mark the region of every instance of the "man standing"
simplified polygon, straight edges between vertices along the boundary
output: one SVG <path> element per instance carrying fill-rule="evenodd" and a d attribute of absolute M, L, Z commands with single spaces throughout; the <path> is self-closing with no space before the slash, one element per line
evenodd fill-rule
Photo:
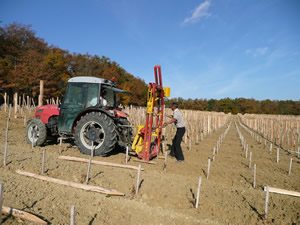
<path fill-rule="evenodd" d="M 183 163 L 184 161 L 184 157 L 181 146 L 181 142 L 185 132 L 185 126 L 183 118 L 181 113 L 178 108 L 178 104 L 174 102 L 173 102 L 171 108 L 173 112 L 173 115 L 168 115 L 167 117 L 171 118 L 171 120 L 163 124 L 163 127 L 165 127 L 170 124 L 174 123 L 177 129 L 172 145 L 170 155 L 171 157 L 175 157 L 176 158 L 178 163 Z"/>

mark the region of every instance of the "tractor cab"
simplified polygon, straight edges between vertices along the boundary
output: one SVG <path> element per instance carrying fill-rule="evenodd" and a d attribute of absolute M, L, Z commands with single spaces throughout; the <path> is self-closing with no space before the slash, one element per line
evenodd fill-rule
<path fill-rule="evenodd" d="M 84 114 L 89 111 L 98 110 L 103 111 L 111 116 L 114 116 L 114 112 L 117 111 L 116 93 L 119 92 L 123 93 L 126 92 L 115 87 L 115 83 L 109 80 L 93 77 L 76 77 L 69 79 L 67 88 L 62 103 L 60 107 L 59 118 L 59 122 L 58 129 L 59 133 L 70 134 L 74 132 L 74 121 Z"/>

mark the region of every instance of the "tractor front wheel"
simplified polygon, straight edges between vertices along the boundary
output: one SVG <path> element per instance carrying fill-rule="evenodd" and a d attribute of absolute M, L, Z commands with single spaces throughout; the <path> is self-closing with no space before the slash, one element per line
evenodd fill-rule
<path fill-rule="evenodd" d="M 47 136 L 47 130 L 45 125 L 41 120 L 37 119 L 34 119 L 29 121 L 26 130 L 26 139 L 28 144 L 32 144 L 32 143 L 37 146 L 40 146 L 44 144 L 46 140 Z"/>
<path fill-rule="evenodd" d="M 106 114 L 98 112 L 93 112 L 85 115 L 79 120 L 75 129 L 75 142 L 79 149 L 81 153 L 86 154 L 91 154 L 92 144 L 93 143 L 95 147 L 94 155 L 101 156 L 105 156 L 114 149 L 117 140 L 117 136 L 114 123 L 112 119 L 107 116 Z"/>

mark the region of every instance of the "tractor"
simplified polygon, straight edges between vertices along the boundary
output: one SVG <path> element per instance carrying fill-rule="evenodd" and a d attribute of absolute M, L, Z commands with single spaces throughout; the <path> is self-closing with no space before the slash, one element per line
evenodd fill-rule
<path fill-rule="evenodd" d="M 39 146 L 44 145 L 50 136 L 59 136 L 67 138 L 74 137 L 75 143 L 78 147 L 81 153 L 86 154 L 90 154 L 92 149 L 94 149 L 94 155 L 101 156 L 105 156 L 117 146 L 125 147 L 131 143 L 132 127 L 127 119 L 128 115 L 117 106 L 116 97 L 116 93 L 126 93 L 123 90 L 116 88 L 116 83 L 110 80 L 93 77 L 75 77 L 68 80 L 68 84 L 63 99 L 59 105 L 45 105 L 38 107 L 35 113 L 35 119 L 28 121 L 26 132 L 27 143 Z"/>

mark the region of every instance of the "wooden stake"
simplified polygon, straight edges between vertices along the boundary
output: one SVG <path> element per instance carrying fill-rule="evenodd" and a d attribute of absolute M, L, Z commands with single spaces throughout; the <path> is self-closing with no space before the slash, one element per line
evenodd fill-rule
<path fill-rule="evenodd" d="M 32 101 L 33 106 L 35 109 L 35 103 L 33 98 L 31 99 Z"/>
<path fill-rule="evenodd" d="M 136 194 L 138 194 L 139 190 L 140 182 L 140 178 L 141 168 L 141 164 L 139 164 L 138 171 L 137 179 L 136 190 Z"/>
<path fill-rule="evenodd" d="M 62 137 L 60 137 L 59 140 L 59 154 L 63 153 L 62 152 Z"/>
<path fill-rule="evenodd" d="M 251 169 L 252 156 L 252 152 L 250 152 L 249 155 L 249 169 Z"/>
<path fill-rule="evenodd" d="M 9 125 L 11 114 L 11 105 L 10 105 L 8 118 L 7 119 L 6 134 L 5 143 L 4 158 L 4 166 L 8 165 L 7 164 L 7 160 L 8 146 L 8 131 Z"/>
<path fill-rule="evenodd" d="M 39 107 L 43 105 L 43 101 L 44 89 L 44 81 L 42 80 L 40 80 L 40 94 L 38 100 L 38 105 Z"/>
<path fill-rule="evenodd" d="M 254 164 L 254 175 L 253 184 L 253 188 L 256 188 L 256 164 Z"/>
<path fill-rule="evenodd" d="M 282 189 L 269 187 L 269 192 L 288 195 L 292 196 L 299 197 L 300 197 L 300 192 L 290 191 Z M 266 189 L 268 188 L 264 187 L 264 191 L 268 190 Z"/>
<path fill-rule="evenodd" d="M 27 96 L 27 99 L 26 106 L 28 110 L 30 106 L 31 101 L 30 103 L 30 98 L 31 97 Z"/>
<path fill-rule="evenodd" d="M 210 170 L 210 165 L 211 159 L 208 159 L 208 165 L 207 176 L 207 180 L 209 178 Z"/>
<path fill-rule="evenodd" d="M 279 148 L 277 148 L 277 157 L 276 162 L 279 163 Z"/>
<path fill-rule="evenodd" d="M 94 153 L 94 149 L 95 147 L 93 142 L 92 141 L 92 146 L 91 153 L 88 164 L 88 167 L 86 179 L 86 184 L 88 184 L 90 172 L 91 166 L 92 161 Z"/>
<path fill-rule="evenodd" d="M 127 144 L 126 149 L 126 156 L 125 161 L 127 165 L 128 163 L 128 158 L 129 150 L 129 146 Z"/>
<path fill-rule="evenodd" d="M 215 157 L 216 147 L 214 147 L 213 150 L 213 157 L 212 161 L 215 161 Z"/>
<path fill-rule="evenodd" d="M 71 210 L 70 221 L 70 225 L 75 225 L 75 207 L 76 206 L 72 205 Z"/>
<path fill-rule="evenodd" d="M 270 155 L 272 152 L 272 142 L 270 145 Z"/>
<path fill-rule="evenodd" d="M 35 139 L 36 135 L 35 131 L 31 131 L 32 145 L 32 150 L 34 148 L 36 144 L 36 140 Z"/>
<path fill-rule="evenodd" d="M 196 201 L 195 208 L 198 208 L 199 200 L 200 193 L 200 189 L 202 181 L 202 176 L 200 176 L 199 179 L 197 192 L 197 196 Z"/>
<path fill-rule="evenodd" d="M 14 117 L 16 120 L 17 116 L 17 111 L 18 107 L 17 109 L 18 105 L 18 93 L 15 93 L 14 96 Z"/>
<path fill-rule="evenodd" d="M 288 175 L 290 175 L 291 174 L 292 164 L 293 159 L 291 158 L 290 157 L 290 162 L 289 166 Z"/>
<path fill-rule="evenodd" d="M 42 174 L 46 173 L 45 172 L 45 167 L 46 153 L 46 149 L 43 149 L 42 165 Z"/>
<path fill-rule="evenodd" d="M 0 209 L 2 209 L 3 201 L 3 184 L 0 184 Z M 0 210 L 0 225 L 2 224 L 2 210 Z"/>
<path fill-rule="evenodd" d="M 246 160 L 248 156 L 248 143 L 247 145 L 245 155 Z"/>
<path fill-rule="evenodd" d="M 267 186 L 266 189 L 265 206 L 265 218 L 267 218 L 268 211 L 268 207 L 269 193 L 269 186 Z"/>
<path fill-rule="evenodd" d="M 138 167 L 134 166 L 119 164 L 107 162 L 92 160 L 92 162 L 90 163 L 94 164 L 106 166 L 108 166 L 120 168 L 130 169 L 134 170 L 138 170 Z M 77 157 L 65 156 L 59 156 L 58 159 L 63 160 L 65 160 L 77 162 L 82 162 L 87 163 L 90 161 L 87 159 Z M 140 169 L 143 171 L 144 169 L 145 168 Z"/>
<path fill-rule="evenodd" d="M 25 220 L 40 224 L 48 224 L 47 222 L 43 220 L 32 214 L 25 212 L 21 210 L 16 209 L 4 206 L 2 206 L 2 210 L 0 210 L 4 214 L 8 214 L 18 218 L 22 218 L 20 219 Z M 1 225 L 1 220 L 0 223 Z"/>
<path fill-rule="evenodd" d="M 165 157 L 163 170 L 166 170 L 167 166 L 167 154 L 168 156 L 167 151 L 165 151 Z"/>
<path fill-rule="evenodd" d="M 26 121 L 27 123 L 26 115 L 24 115 L 24 127 L 26 127 Z"/>
<path fill-rule="evenodd" d="M 7 110 L 7 94 L 5 91 L 4 100 L 4 107 L 6 113 Z"/>
<path fill-rule="evenodd" d="M 39 179 L 48 182 L 64 185 L 70 187 L 72 187 L 89 191 L 107 194 L 109 195 L 124 196 L 124 193 L 122 193 L 112 189 L 103 188 L 101 187 L 83 184 L 79 183 L 71 182 L 54 178 L 46 176 L 44 176 L 28 172 L 20 170 L 17 170 L 16 173 L 22 175 L 29 177 Z"/>

